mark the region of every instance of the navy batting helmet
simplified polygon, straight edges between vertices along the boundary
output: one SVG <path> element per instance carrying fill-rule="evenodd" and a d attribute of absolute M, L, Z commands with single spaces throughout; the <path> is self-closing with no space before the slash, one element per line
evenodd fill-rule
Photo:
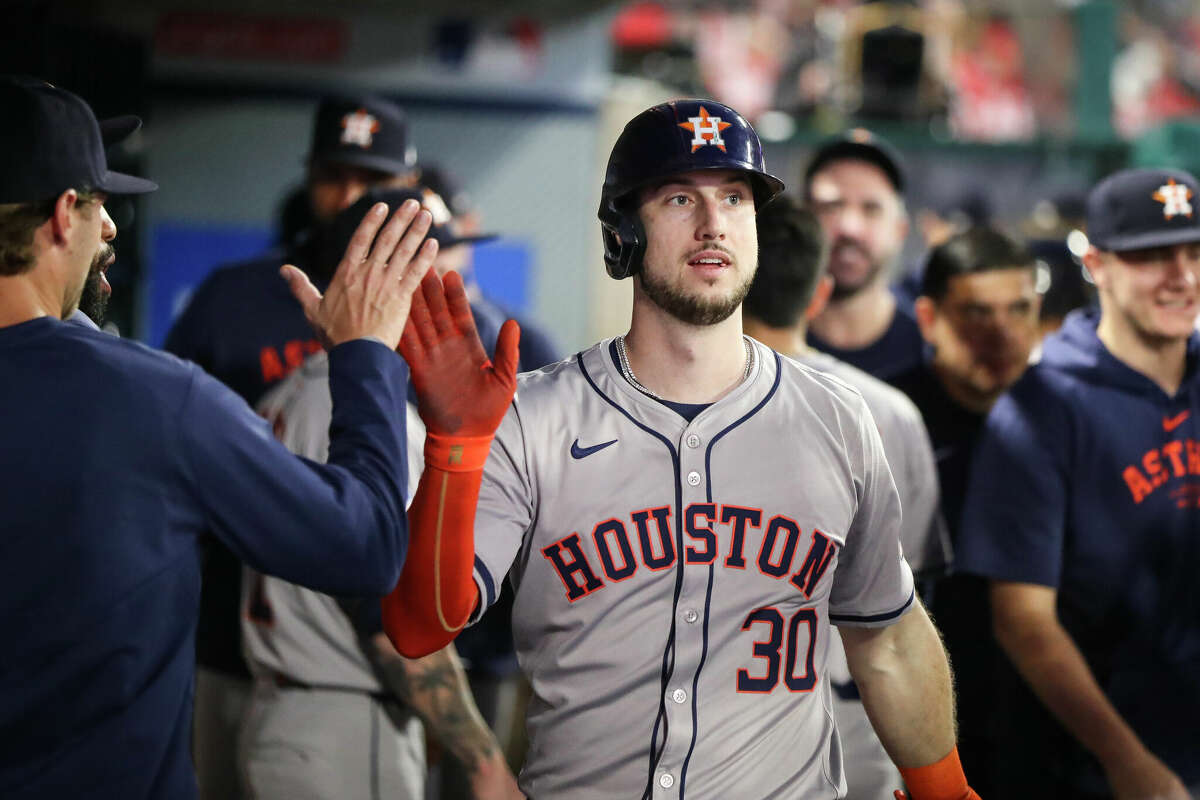
<path fill-rule="evenodd" d="M 760 140 L 750 124 L 732 108 L 710 100 L 678 100 L 652 107 L 632 119 L 625 127 L 610 155 L 598 213 L 601 224 L 607 273 L 618 279 L 629 277 L 640 269 L 646 246 L 645 232 L 636 211 L 636 191 L 672 175 L 702 170 L 738 170 L 746 173 L 752 186 L 756 207 L 760 208 L 783 190 L 783 182 L 766 172 Z"/>

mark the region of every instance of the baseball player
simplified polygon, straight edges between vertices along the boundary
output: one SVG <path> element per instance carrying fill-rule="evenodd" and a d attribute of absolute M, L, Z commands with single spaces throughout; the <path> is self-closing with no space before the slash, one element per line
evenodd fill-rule
<path fill-rule="evenodd" d="M 252 404 L 321 347 L 295 300 L 276 275 L 280 262 L 296 265 L 322 290 L 327 284 L 339 257 L 322 254 L 331 240 L 329 223 L 370 189 L 410 186 L 416 182 L 415 153 L 404 112 L 390 100 L 369 96 L 328 96 L 319 103 L 314 118 L 305 178 L 305 198 L 312 222 L 304 238 L 252 260 L 215 269 L 197 288 L 166 338 L 164 349 L 198 364 Z M 237 800 L 235 738 L 252 682 L 242 658 L 238 614 L 242 565 L 230 551 L 214 541 L 206 554 L 197 643 L 197 697 L 195 753 L 203 800 Z"/>
<path fill-rule="evenodd" d="M 453 645 L 416 661 L 400 656 L 382 632 L 378 601 L 335 598 L 247 568 L 242 583 L 242 642 L 256 686 L 239 735 L 239 765 L 247 797 L 307 798 L 384 797 L 400 800 L 423 800 L 426 770 L 424 737 L 420 722 L 466 769 L 473 798 L 518 798 L 520 794 L 495 738 L 478 713 Z M 328 355 L 323 352 L 313 356 L 261 400 L 256 410 L 270 422 L 277 436 L 292 452 L 323 463 L 328 456 L 331 403 Z M 337 218 L 347 237 L 378 196 L 395 205 L 422 195 L 409 189 L 378 193 L 370 192 Z M 407 497 L 411 497 L 422 468 L 423 426 L 411 403 L 407 419 L 409 478 Z M 451 246 L 440 249 L 433 270 L 459 246 L 447 226 L 433 224 L 429 236 Z"/>
<path fill-rule="evenodd" d="M 245 403 L 194 365 L 62 319 L 74 311 L 93 266 L 111 258 L 116 229 L 103 204 L 109 195 L 151 191 L 154 183 L 108 170 L 99 127 L 91 109 L 77 96 L 52 86 L 0 82 L 0 115 L 4 124 L 0 192 L 0 413 L 10 426 L 0 451 L 0 505 L 4 510 L 4 535 L 0 537 L 0 635 L 5 643 L 0 666 L 0 796 L 6 798 L 194 798 L 196 787 L 189 751 L 195 635 L 203 537 L 210 531 L 255 567 L 332 592 L 369 595 L 394 585 L 405 551 L 405 375 L 394 353 L 414 288 L 435 257 L 436 245 L 420 245 L 431 220 L 412 202 L 385 224 L 386 207 L 375 208 L 355 236 L 323 297 L 293 269 L 286 272 L 309 317 L 329 348 L 334 423 L 328 466 L 305 462 L 286 451 Z"/>
<path fill-rule="evenodd" d="M 877 425 L 896 484 L 903 513 L 900 537 L 906 559 L 914 573 L 937 574 L 949 563 L 949 541 L 939 509 L 937 475 L 932 449 L 919 411 L 903 393 L 860 370 L 810 348 L 805 341 L 807 320 L 819 314 L 831 291 L 833 283 L 824 270 L 827 252 L 821 225 L 811 211 L 797 206 L 788 195 L 780 195 L 757 214 L 759 257 L 757 272 L 743 305 L 745 334 L 809 367 L 834 375 L 860 392 Z M 887 797 L 902 784 L 898 772 L 879 741 L 865 713 L 859 692 L 850 676 L 839 637 L 830 642 L 829 671 L 833 707 L 841 739 L 849 800 L 874 800 Z"/>
<path fill-rule="evenodd" d="M 1059 332 L 1046 339 L 1042 357 L 992 408 L 975 458 L 959 540 L 961 568 L 989 579 L 996 637 L 1038 699 L 1016 698 L 1008 704 L 1021 722 L 997 756 L 1023 768 L 1004 772 L 1003 797 L 1150 798 L 1181 800 L 1200 795 L 1200 599 L 1196 581 L 1200 559 L 1200 341 L 1194 326 L 1200 309 L 1200 216 L 1194 212 L 1200 183 L 1189 173 L 1166 169 L 1132 169 L 1106 177 L 1088 195 L 1086 265 L 1098 289 L 1100 310 L 1071 312 Z"/>
<path fill-rule="evenodd" d="M 804 197 L 821 222 L 830 245 L 829 272 L 834 281 L 833 295 L 822 313 L 811 321 L 807 336 L 809 345 L 886 381 L 921 362 L 924 342 L 910 308 L 901 307 L 888 285 L 892 268 L 900 257 L 909 227 L 904 199 L 905 177 L 898 154 L 882 139 L 863 129 L 853 129 L 820 145 L 810 161 L 804 174 Z"/>
<path fill-rule="evenodd" d="M 440 648 L 490 604 L 504 575 L 515 584 L 514 626 L 518 656 L 534 690 L 527 718 L 531 750 L 521 774 L 521 789 L 536 799 L 636 797 L 843 797 L 846 789 L 826 670 L 832 622 L 841 625 L 848 661 L 882 739 L 916 798 L 973 798 L 956 760 L 949 670 L 935 631 L 914 595 L 912 577 L 898 546 L 899 502 L 874 423 L 859 394 L 841 382 L 783 358 L 742 335 L 740 307 L 756 264 L 755 211 L 783 188 L 765 169 L 757 134 L 736 111 L 713 101 L 682 100 L 653 107 L 631 120 L 612 150 L 599 208 L 608 270 L 615 278 L 633 277 L 634 307 L 630 332 L 521 379 L 514 403 L 516 323 L 503 327 L 493 365 L 483 358 L 456 274 L 426 279 L 403 343 L 427 429 L 426 466 L 409 514 L 414 530 L 406 571 L 383 607 L 385 628 L 402 653 L 417 655 Z M 460 389 L 451 398 L 431 388 L 452 374 Z"/>

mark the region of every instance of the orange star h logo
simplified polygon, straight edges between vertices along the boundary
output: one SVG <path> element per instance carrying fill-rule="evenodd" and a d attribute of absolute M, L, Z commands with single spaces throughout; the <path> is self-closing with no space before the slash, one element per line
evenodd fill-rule
<path fill-rule="evenodd" d="M 678 123 L 678 125 L 694 134 L 691 144 L 693 153 L 702 146 L 713 145 L 719 148 L 723 152 L 727 151 L 720 133 L 723 129 L 731 127 L 731 123 L 724 122 L 718 117 L 710 116 L 705 108 L 701 105 L 698 117 L 690 117 L 688 122 Z"/>
<path fill-rule="evenodd" d="M 1153 199 L 1163 204 L 1163 214 L 1165 219 L 1170 219 L 1178 215 L 1183 215 L 1190 219 L 1193 215 L 1193 209 L 1189 201 L 1193 195 L 1192 191 L 1185 185 L 1176 183 L 1173 178 L 1169 178 L 1167 183 L 1156 190 L 1152 195 Z"/>

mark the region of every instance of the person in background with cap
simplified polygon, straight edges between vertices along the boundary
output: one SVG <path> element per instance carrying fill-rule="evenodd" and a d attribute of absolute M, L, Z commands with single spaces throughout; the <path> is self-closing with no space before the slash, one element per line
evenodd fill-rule
<path fill-rule="evenodd" d="M 336 97 L 322 99 L 315 116 L 306 180 L 307 197 L 313 223 L 306 236 L 254 260 L 219 267 L 199 285 L 166 337 L 165 349 L 204 368 L 252 404 L 321 347 L 298 304 L 276 275 L 279 263 L 290 263 L 303 270 L 320 290 L 326 286 L 338 260 L 319 257 L 329 238 L 329 225 L 339 212 L 354 204 L 369 188 L 413 185 L 416 179 L 415 151 L 409 140 L 406 117 L 397 105 L 377 97 Z M 197 655 L 198 660 L 195 753 L 202 798 L 237 800 L 235 736 L 250 689 L 250 676 L 242 657 L 237 616 L 241 563 L 216 541 L 212 544 L 205 565 Z"/>
<path fill-rule="evenodd" d="M 329 350 L 335 429 L 328 467 L 304 462 L 273 440 L 266 424 L 229 390 L 194 366 L 134 343 L 61 321 L 75 311 L 88 275 L 111 259 L 116 229 L 103 204 L 110 195 L 149 192 L 155 183 L 108 170 L 100 125 L 83 99 L 44 83 L 0 79 L 0 117 L 6 121 L 0 168 L 0 370 L 7 391 L 0 392 L 0 414 L 10 423 L 0 455 L 0 503 L 6 518 L 0 544 L 0 635 L 5 643 L 0 676 L 0 795 L 8 800 L 52 798 L 194 798 L 197 786 L 188 754 L 201 541 L 210 531 L 255 567 L 329 592 L 356 595 L 385 592 L 395 584 L 408 547 L 404 508 L 406 371 L 395 353 L 413 296 L 437 249 L 422 243 L 431 218 L 415 203 L 405 204 L 385 226 L 386 209 L 378 205 L 363 222 L 323 298 L 293 267 L 283 272 Z"/>
<path fill-rule="evenodd" d="M 246 567 L 242 583 L 242 639 L 247 662 L 256 684 L 238 738 L 239 770 L 247 797 L 328 799 L 378 796 L 398 800 L 425 800 L 425 734 L 457 759 L 472 798 L 510 800 L 521 796 L 499 745 L 475 706 L 454 644 L 418 660 L 401 657 L 383 633 L 379 598 L 337 598 Z M 321 351 L 265 394 L 257 407 L 286 447 L 299 455 L 323 462 L 328 454 L 331 413 L 329 358 Z M 396 207 L 407 200 L 424 201 L 424 192 L 411 189 L 371 190 L 333 220 L 328 252 L 331 256 L 343 244 L 377 201 Z M 433 269 L 443 275 L 458 258 L 456 251 L 467 246 L 443 217 L 428 233 L 441 245 Z M 408 416 L 409 499 L 423 466 L 424 427 L 410 402 Z"/>
<path fill-rule="evenodd" d="M 1005 782 L 997 797 L 1156 798 L 1183 800 L 1200 793 L 1200 507 L 1200 338 L 1194 327 L 1200 308 L 1200 185 L 1191 174 L 1165 168 L 1120 171 L 1099 183 L 1088 196 L 1086 265 L 1097 285 L 1101 309 L 1071 312 L 1060 331 L 1046 339 L 1042 358 L 991 409 L 975 460 L 964 512 L 958 557 L 961 569 L 989 579 L 996 637 L 1035 696 L 1007 702 L 1017 721 L 997 755 Z"/>
<path fill-rule="evenodd" d="M 830 246 L 829 273 L 834 281 L 834 291 L 824 312 L 810 322 L 808 344 L 885 381 L 917 365 L 922 359 L 923 341 L 915 319 L 907 309 L 900 306 L 888 286 L 894 264 L 901 254 L 909 227 L 903 196 L 905 181 L 899 158 L 888 144 L 864 129 L 855 129 L 820 146 L 806 168 L 804 179 L 805 199 L 820 220 Z"/>

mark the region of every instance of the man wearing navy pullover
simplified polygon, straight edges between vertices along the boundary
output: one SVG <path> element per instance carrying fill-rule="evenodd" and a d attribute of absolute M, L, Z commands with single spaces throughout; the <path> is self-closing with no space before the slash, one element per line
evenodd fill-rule
<path fill-rule="evenodd" d="M 384 226 L 386 207 L 368 213 L 323 298 L 297 269 L 284 269 L 288 281 L 329 351 L 334 409 L 327 467 L 291 456 L 240 398 L 192 364 L 80 325 L 66 324 L 94 267 L 110 261 L 116 229 L 102 205 L 109 195 L 152 191 L 154 183 L 107 170 L 98 121 L 82 99 L 46 84 L 0 78 L 0 277 L 0 414 L 7 426 L 0 457 L 0 507 L 5 515 L 0 540 L 0 743 L 0 798 L 191 798 L 197 793 L 189 752 L 201 535 L 210 530 L 248 564 L 324 592 L 355 595 L 386 593 L 396 581 L 408 545 L 404 511 L 406 374 L 395 353 L 413 292 L 436 253 L 436 243 L 422 244 L 430 216 L 408 203 Z"/>
<path fill-rule="evenodd" d="M 1097 286 L 1101 311 L 1071 312 L 1060 331 L 1046 340 L 1042 358 L 991 409 L 972 469 L 959 540 L 959 568 L 989 578 L 996 638 L 1036 697 L 1006 697 L 1005 707 L 1017 722 L 997 745 L 998 797 L 1098 799 L 1151 798 L 1182 800 L 1200 796 L 1200 540 L 1200 342 L 1195 326 L 1200 310 L 1200 182 L 1187 172 L 1137 168 L 1116 173 L 1098 184 L 1088 196 L 1086 265 Z"/>

